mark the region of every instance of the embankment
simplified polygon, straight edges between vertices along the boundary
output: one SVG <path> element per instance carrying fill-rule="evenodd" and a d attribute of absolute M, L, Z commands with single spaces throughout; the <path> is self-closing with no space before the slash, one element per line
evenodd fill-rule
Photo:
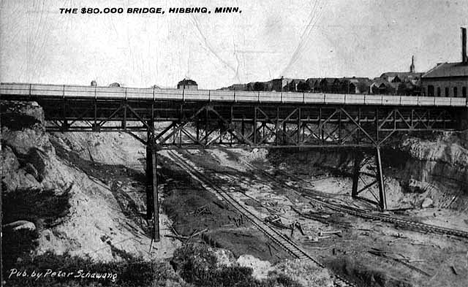
<path fill-rule="evenodd" d="M 382 162 L 388 199 L 390 208 L 420 207 L 426 198 L 426 202 L 435 207 L 449 208 L 464 211 L 468 206 L 468 131 L 462 132 L 440 132 L 421 135 L 405 135 L 397 142 L 382 149 Z M 305 178 L 315 179 L 326 177 L 334 177 L 339 178 L 346 189 L 350 190 L 354 158 L 354 151 L 342 149 L 313 150 L 272 150 L 267 157 L 280 169 L 287 169 Z M 366 156 L 370 162 L 374 161 L 372 151 L 367 151 Z"/>

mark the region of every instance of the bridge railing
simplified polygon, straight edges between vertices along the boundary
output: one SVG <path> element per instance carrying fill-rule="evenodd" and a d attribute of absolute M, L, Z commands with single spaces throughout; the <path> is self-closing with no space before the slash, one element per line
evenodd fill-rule
<path fill-rule="evenodd" d="M 190 90 L 147 88 L 107 87 L 81 86 L 59 85 L 27 84 L 16 84 L 2 83 L 0 87 L 0 95 L 6 95 L 28 97 L 44 97 L 114 99 L 143 100 L 213 101 L 216 102 L 247 102 L 270 103 L 315 104 L 364 105 L 395 106 L 443 106 L 468 107 L 467 98 L 406 96 L 384 95 L 343 94 L 280 92 L 234 91 L 212 90 Z"/>

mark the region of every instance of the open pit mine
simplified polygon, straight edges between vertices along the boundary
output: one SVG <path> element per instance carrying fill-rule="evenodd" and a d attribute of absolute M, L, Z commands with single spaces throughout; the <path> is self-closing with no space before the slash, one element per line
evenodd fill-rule
<path fill-rule="evenodd" d="M 358 286 L 398 286 L 465 287 L 468 282 L 468 132 L 456 124 L 466 107 L 412 104 L 375 102 L 357 109 L 355 104 L 307 103 L 322 100 L 291 95 L 290 103 L 259 102 L 255 93 L 237 93 L 236 97 L 244 96 L 248 104 L 229 100 L 221 92 L 206 94 L 172 94 L 152 89 L 137 91 L 145 97 L 131 98 L 132 90 L 123 88 L 14 86 L 8 92 L 2 91 L 1 110 L 2 229 L 3 281 L 4 286 Z M 47 93 L 45 98 L 34 96 L 34 92 Z M 155 93 L 161 97 L 155 102 Z"/>

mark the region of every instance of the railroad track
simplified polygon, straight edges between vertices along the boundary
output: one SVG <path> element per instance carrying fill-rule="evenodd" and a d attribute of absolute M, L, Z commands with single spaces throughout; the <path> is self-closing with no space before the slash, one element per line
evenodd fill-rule
<path fill-rule="evenodd" d="M 303 196 L 331 209 L 340 212 L 345 213 L 359 217 L 367 219 L 396 224 L 396 225 L 418 231 L 434 233 L 449 235 L 460 237 L 468 239 L 468 232 L 460 230 L 447 228 L 423 223 L 419 222 L 395 217 L 381 214 L 376 214 L 370 213 L 366 211 L 362 211 L 342 206 L 328 202 L 322 199 L 312 197 L 309 195 L 303 194 Z"/>
<path fill-rule="evenodd" d="M 168 156 L 177 164 L 198 181 L 208 190 L 218 195 L 222 198 L 244 216 L 262 232 L 269 238 L 289 253 L 294 257 L 300 259 L 312 261 L 318 266 L 322 268 L 326 267 L 297 245 L 290 239 L 283 234 L 270 227 L 260 218 L 247 209 L 228 193 L 212 182 L 212 180 L 204 174 L 186 162 L 186 160 L 176 153 L 172 151 L 167 151 Z M 356 285 L 336 274 L 334 274 L 335 278 L 334 277 L 335 283 L 339 286 L 348 286 L 352 287 Z"/>
<path fill-rule="evenodd" d="M 367 219 L 390 223 L 416 231 L 434 233 L 454 236 L 468 239 L 468 232 L 460 230 L 442 227 L 410 220 L 387 215 L 371 213 L 370 211 L 357 209 L 358 208 L 345 207 L 341 205 L 333 203 L 320 196 L 314 196 L 298 188 L 295 188 L 285 184 L 267 172 L 260 170 L 262 174 L 283 187 L 295 192 L 332 210 L 348 214 Z M 283 174 L 297 180 L 303 180 L 299 178 L 283 172 Z M 255 167 L 249 163 L 245 163 L 251 168 L 255 169 Z"/>

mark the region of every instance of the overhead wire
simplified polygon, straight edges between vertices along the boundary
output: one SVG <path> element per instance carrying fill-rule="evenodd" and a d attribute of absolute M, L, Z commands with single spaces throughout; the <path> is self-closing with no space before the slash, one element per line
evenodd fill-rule
<path fill-rule="evenodd" d="M 305 38 L 304 36 L 309 33 L 308 32 L 309 27 L 310 27 L 314 20 L 316 16 L 316 10 L 317 4 L 320 0 L 315 0 L 314 4 L 309 15 L 309 20 L 307 24 L 302 32 L 300 39 L 300 40 L 289 61 L 286 67 L 281 74 L 284 74 L 289 68 L 296 60 L 299 53 L 303 45 L 303 43 Z"/>
<path fill-rule="evenodd" d="M 319 22 L 323 15 L 324 11 L 328 5 L 328 3 L 326 0 L 324 5 L 320 0 L 315 1 L 315 2 L 309 17 L 309 21 L 304 30 L 301 36 L 300 41 L 292 55 L 290 60 L 284 69 L 281 73 L 282 76 L 288 73 L 290 68 L 296 63 L 298 59 L 302 56 L 303 50 L 311 40 L 311 33 L 316 26 L 318 22 Z"/>
<path fill-rule="evenodd" d="M 191 17 L 192 23 L 195 25 L 193 25 L 198 33 L 200 38 L 202 42 L 206 47 L 215 57 L 217 59 L 222 63 L 224 67 L 228 68 L 230 70 L 235 74 L 236 74 L 236 78 L 240 81 L 240 80 L 236 72 L 236 68 L 232 67 L 227 61 L 222 58 L 209 42 L 207 38 L 200 27 L 200 24 L 197 18 L 192 14 Z"/>

